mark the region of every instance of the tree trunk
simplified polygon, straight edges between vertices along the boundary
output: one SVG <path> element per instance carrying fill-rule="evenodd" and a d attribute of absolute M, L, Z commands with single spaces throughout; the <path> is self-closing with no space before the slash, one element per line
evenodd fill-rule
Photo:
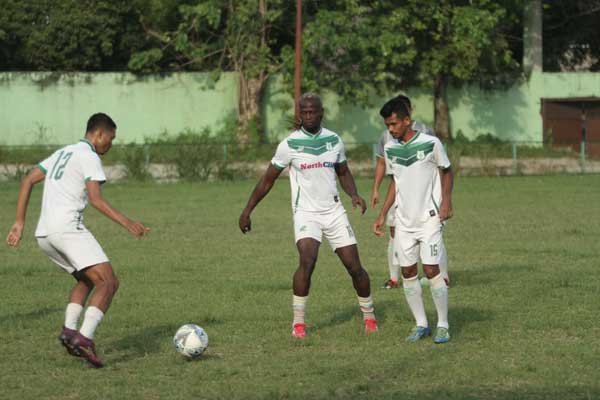
<path fill-rule="evenodd" d="M 434 85 L 434 130 L 439 138 L 445 140 L 451 138 L 449 123 L 449 108 L 446 99 L 446 93 L 447 85 L 446 76 L 440 73 L 436 77 Z"/>
<path fill-rule="evenodd" d="M 242 71 L 239 74 L 239 106 L 238 129 L 238 139 L 243 143 L 248 143 L 253 139 L 257 139 L 264 143 L 264 136 L 260 124 L 260 109 L 263 91 L 268 75 L 263 72 L 258 77 L 252 78 L 246 78 Z M 258 135 L 258 138 L 251 136 Z"/>
<path fill-rule="evenodd" d="M 246 76 L 243 67 L 239 71 L 239 106 L 238 129 L 238 139 L 243 143 L 248 143 L 254 139 L 258 139 L 261 143 L 266 142 L 260 121 L 260 110 L 263 92 L 266 81 L 268 77 L 268 72 L 264 69 L 256 76 L 250 77 Z M 259 0 L 258 9 L 262 24 L 260 31 L 260 47 L 264 49 L 267 45 L 267 21 L 266 16 L 267 10 L 265 0 Z"/>

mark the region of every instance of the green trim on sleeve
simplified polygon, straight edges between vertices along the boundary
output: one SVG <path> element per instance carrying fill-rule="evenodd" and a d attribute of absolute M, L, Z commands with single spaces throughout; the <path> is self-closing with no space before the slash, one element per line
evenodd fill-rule
<path fill-rule="evenodd" d="M 285 166 L 282 166 L 274 162 L 272 162 L 272 165 L 277 169 L 281 171 L 281 170 L 285 169 Z"/>
<path fill-rule="evenodd" d="M 347 163 L 347 159 L 345 159 L 337 163 L 338 165 L 345 164 Z"/>
<path fill-rule="evenodd" d="M 85 182 L 89 182 L 91 179 L 91 177 L 86 177 L 85 180 Z"/>
<path fill-rule="evenodd" d="M 37 164 L 37 168 L 43 172 L 45 175 L 47 172 L 47 171 L 41 164 Z"/>

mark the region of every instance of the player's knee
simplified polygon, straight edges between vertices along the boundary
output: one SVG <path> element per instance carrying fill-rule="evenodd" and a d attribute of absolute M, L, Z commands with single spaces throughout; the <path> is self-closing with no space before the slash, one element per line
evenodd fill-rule
<path fill-rule="evenodd" d="M 417 271 L 418 273 L 416 266 L 412 266 L 410 267 L 403 267 L 402 270 L 402 275 L 404 279 L 409 279 L 414 277 L 417 276 Z"/>
<path fill-rule="evenodd" d="M 423 268 L 423 270 L 428 279 L 431 279 L 438 275 L 440 272 L 439 266 L 435 265 L 424 265 Z"/>
<path fill-rule="evenodd" d="M 312 271 L 314 268 L 316 264 L 316 257 L 310 256 L 303 256 L 300 258 L 299 267 L 303 270 L 308 271 Z"/>
<path fill-rule="evenodd" d="M 360 279 L 366 277 L 368 277 L 366 270 L 361 266 L 359 264 L 357 268 L 352 268 L 348 269 L 348 272 L 353 279 Z"/>

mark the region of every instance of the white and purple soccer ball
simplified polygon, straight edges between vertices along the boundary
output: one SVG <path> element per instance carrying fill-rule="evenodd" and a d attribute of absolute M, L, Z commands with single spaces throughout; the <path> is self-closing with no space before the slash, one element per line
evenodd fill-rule
<path fill-rule="evenodd" d="M 203 354 L 208 346 L 209 341 L 208 336 L 202 327 L 194 324 L 185 324 L 178 329 L 173 339 L 176 350 L 181 354 L 187 358 L 192 359 L 196 358 Z"/>

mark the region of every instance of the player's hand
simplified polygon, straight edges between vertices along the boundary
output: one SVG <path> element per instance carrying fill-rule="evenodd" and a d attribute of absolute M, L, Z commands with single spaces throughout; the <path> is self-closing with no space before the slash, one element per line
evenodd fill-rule
<path fill-rule="evenodd" d="M 246 233 L 251 231 L 251 220 L 249 215 L 245 213 L 242 213 L 239 218 L 239 227 L 242 233 L 246 234 Z"/>
<path fill-rule="evenodd" d="M 134 236 L 138 238 L 142 237 L 148 234 L 150 230 L 150 228 L 146 227 L 142 224 L 138 222 L 133 221 L 129 221 L 127 225 L 126 224 L 126 229 Z"/>
<path fill-rule="evenodd" d="M 378 200 L 379 194 L 377 190 L 374 190 L 371 196 L 371 199 L 370 204 L 372 209 L 374 209 L 378 203 Z"/>
<path fill-rule="evenodd" d="M 17 247 L 22 237 L 23 229 L 24 228 L 23 224 L 16 222 L 11 228 L 7 236 L 6 241 L 9 246 L 13 247 Z"/>
<path fill-rule="evenodd" d="M 373 231 L 375 235 L 379 237 L 384 237 L 385 233 L 382 228 L 384 224 L 385 220 L 385 216 L 380 214 L 376 220 L 373 225 Z"/>
<path fill-rule="evenodd" d="M 442 201 L 439 212 L 440 221 L 443 222 L 453 217 L 453 210 L 451 202 L 447 202 L 443 200 Z"/>
<path fill-rule="evenodd" d="M 361 208 L 361 214 L 364 214 L 367 208 L 367 207 L 366 203 L 364 199 L 358 195 L 354 195 L 351 197 L 352 201 L 353 208 L 356 208 L 359 204 Z"/>

